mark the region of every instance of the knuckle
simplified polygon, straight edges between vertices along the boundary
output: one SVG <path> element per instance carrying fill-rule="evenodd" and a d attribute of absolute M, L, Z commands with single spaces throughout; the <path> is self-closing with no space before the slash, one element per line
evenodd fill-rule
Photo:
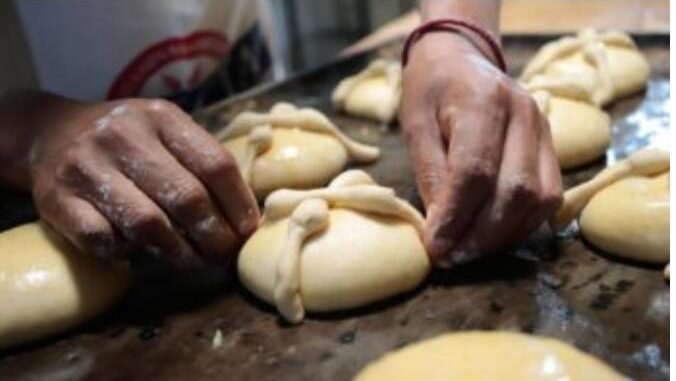
<path fill-rule="evenodd" d="M 540 198 L 538 182 L 530 176 L 517 176 L 510 181 L 507 187 L 508 198 L 520 202 L 536 202 Z"/>
<path fill-rule="evenodd" d="M 512 89 L 511 83 L 506 79 L 501 77 L 500 79 L 496 80 L 492 86 L 488 88 L 487 92 L 487 96 L 488 100 L 496 103 L 497 104 L 503 102 L 507 97 L 511 93 Z"/>
<path fill-rule="evenodd" d="M 428 187 L 433 184 L 437 184 L 441 182 L 444 176 L 437 170 L 431 166 L 425 166 L 418 169 L 415 174 L 417 180 L 420 185 L 424 187 Z"/>
<path fill-rule="evenodd" d="M 561 205 L 563 201 L 563 196 L 562 191 L 559 187 L 558 189 L 556 189 L 544 192 L 541 197 L 541 205 L 545 208 L 549 210 L 554 211 L 558 209 Z"/>
<path fill-rule="evenodd" d="M 114 235 L 112 231 L 103 226 L 83 226 L 75 230 L 73 234 L 73 238 L 76 242 L 77 245 L 95 252 L 100 250 L 111 249 L 114 245 Z"/>
<path fill-rule="evenodd" d="M 144 101 L 144 108 L 151 112 L 163 113 L 167 113 L 172 111 L 176 109 L 176 106 L 172 103 L 166 100 L 162 99 L 154 99 L 152 100 L 148 100 Z"/>
<path fill-rule="evenodd" d="M 196 184 L 188 183 L 188 184 L 177 187 L 176 199 L 171 201 L 176 205 L 177 208 L 186 208 L 191 209 L 199 207 L 204 205 L 209 202 L 209 197 L 208 197 L 205 189 Z"/>
<path fill-rule="evenodd" d="M 405 126 L 402 129 L 404 140 L 406 145 L 409 146 L 415 144 L 416 140 L 416 132 L 414 132 L 420 128 L 417 125 L 408 123 L 403 125 Z"/>
<path fill-rule="evenodd" d="M 72 147 L 65 152 L 63 158 L 57 168 L 56 167 L 55 175 L 58 180 L 66 182 L 77 181 L 90 178 L 94 170 L 89 160 L 87 160 L 88 156 L 87 152 L 82 147 Z"/>
<path fill-rule="evenodd" d="M 116 118 L 100 121 L 94 133 L 96 141 L 103 144 L 111 144 L 125 139 L 128 134 L 127 125 L 123 117 Z"/>
<path fill-rule="evenodd" d="M 126 220 L 124 225 L 133 231 L 141 234 L 150 233 L 161 227 L 166 227 L 165 220 L 161 214 L 149 208 L 145 209 L 138 209 L 132 213 L 125 217 Z"/>
<path fill-rule="evenodd" d="M 239 169 L 235 159 L 229 152 L 223 151 L 219 151 L 207 156 L 203 163 L 202 168 L 205 177 L 209 179 L 228 178 L 234 177 L 240 175 Z"/>
<path fill-rule="evenodd" d="M 482 158 L 472 158 L 467 161 L 460 171 L 460 177 L 469 184 L 480 187 L 488 187 L 493 185 L 497 178 L 497 168 L 490 160 Z"/>

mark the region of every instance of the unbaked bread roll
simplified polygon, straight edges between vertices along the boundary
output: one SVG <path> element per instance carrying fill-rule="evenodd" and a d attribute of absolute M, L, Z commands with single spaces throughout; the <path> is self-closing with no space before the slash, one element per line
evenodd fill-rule
<path fill-rule="evenodd" d="M 571 78 L 559 78 L 553 79 L 542 76 L 536 76 L 524 86 L 534 97 L 542 111 L 548 119 L 550 125 L 554 147 L 561 169 L 568 169 L 587 164 L 604 155 L 610 144 L 611 136 L 609 116 L 593 103 L 591 91 L 581 83 Z"/>
<path fill-rule="evenodd" d="M 662 263 L 669 261 L 669 153 L 658 149 L 647 148 L 633 153 L 627 158 L 603 170 L 592 179 L 565 192 L 562 206 L 550 222 L 555 229 L 562 229 L 581 213 L 580 224 L 583 235 L 592 243 L 598 247 L 613 254 L 642 261 Z"/>
<path fill-rule="evenodd" d="M 305 311 L 330 311 L 354 308 L 407 291 L 417 286 L 426 276 L 431 266 L 419 237 L 424 221 L 421 215 L 407 202 L 396 197 L 392 189 L 379 186 L 363 171 L 350 170 L 335 178 L 328 187 L 304 191 L 280 190 L 273 193 L 266 200 L 262 225 L 244 245 L 238 260 L 238 272 L 242 284 L 258 297 L 276 306 L 281 315 L 290 322 L 297 323 L 303 320 Z"/>
<path fill-rule="evenodd" d="M 656 263 L 667 263 L 669 259 L 669 213 L 670 209 L 669 190 L 669 171 L 654 177 L 629 177 L 612 184 L 595 195 L 584 209 L 579 219 L 582 234 L 594 245 L 610 253 L 630 259 Z"/>
<path fill-rule="evenodd" d="M 130 273 L 127 264 L 108 262 L 89 254 L 82 253 L 76 250 L 43 223 L 29 223 L 0 233 L 0 345 L 0 349 L 38 339 L 67 330 L 102 313 L 119 300 L 129 285 Z"/>
<path fill-rule="evenodd" d="M 412 344 L 388 354 L 369 365 L 355 377 L 353 381 L 417 381 L 421 380 L 498 381 L 626 381 L 626 378 L 601 361 L 565 343 L 554 339 L 509 332 L 487 332 L 471 331 L 467 332 L 446 334 Z"/>
<path fill-rule="evenodd" d="M 395 119 L 400 101 L 402 84 L 402 65 L 397 61 L 382 59 L 375 59 L 366 68 L 357 74 L 343 79 L 334 90 L 332 94 L 332 103 L 337 110 L 346 112 L 352 115 L 372 119 L 384 123 L 389 123 Z"/>
<path fill-rule="evenodd" d="M 525 68 L 520 78 L 520 82 L 527 83 L 537 75 L 543 75 L 550 78 L 565 77 L 573 77 L 587 84 L 593 91 L 593 99 L 596 104 L 601 106 L 606 105 L 614 100 L 638 91 L 644 88 L 650 76 L 650 66 L 631 38 L 625 33 L 618 31 L 609 31 L 601 34 L 589 28 L 581 31 L 575 36 L 567 36 L 551 42 L 542 47 Z"/>
<path fill-rule="evenodd" d="M 342 133 L 327 117 L 317 110 L 309 108 L 299 108 L 287 103 L 278 103 L 267 113 L 242 112 L 218 136 L 222 143 L 234 156 L 243 174 L 259 199 L 263 199 L 272 191 L 283 188 L 304 189 L 325 185 L 334 177 L 342 171 L 349 162 L 368 163 L 377 160 L 379 156 L 378 148 L 357 143 Z"/>

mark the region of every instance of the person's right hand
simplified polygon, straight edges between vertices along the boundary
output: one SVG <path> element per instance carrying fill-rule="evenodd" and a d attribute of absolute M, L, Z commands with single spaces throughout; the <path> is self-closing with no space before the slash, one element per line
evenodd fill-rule
<path fill-rule="evenodd" d="M 203 129 L 177 107 L 167 101 L 131 99 L 97 104 L 67 103 L 49 111 L 50 119 L 46 121 L 33 147 L 30 160 L 33 195 L 41 217 L 70 240 L 78 248 L 102 257 L 112 257 L 132 247 L 138 247 L 163 258 L 180 267 L 192 267 L 208 260 L 227 261 L 238 247 L 257 228 L 259 213 L 253 193 L 242 178 L 233 157 Z"/>
<path fill-rule="evenodd" d="M 561 202 L 562 182 L 548 122 L 528 93 L 503 73 L 472 43 L 461 35 L 446 32 L 425 34 L 412 49 L 409 61 L 403 72 L 403 91 L 400 120 L 412 160 L 418 187 L 427 209 L 427 221 L 424 242 L 433 262 L 439 266 L 448 267 L 455 263 L 462 263 L 515 246 L 537 228 L 558 209 Z"/>

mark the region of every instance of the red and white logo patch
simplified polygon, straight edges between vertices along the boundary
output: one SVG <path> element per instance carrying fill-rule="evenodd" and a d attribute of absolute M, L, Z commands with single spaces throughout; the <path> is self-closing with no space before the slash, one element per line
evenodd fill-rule
<path fill-rule="evenodd" d="M 108 92 L 107 99 L 113 99 L 140 96 L 159 96 L 176 93 L 191 89 L 201 83 L 211 71 L 229 51 L 230 45 L 226 37 L 218 31 L 204 30 L 195 32 L 183 37 L 173 37 L 154 44 L 145 49 L 125 67 L 115 80 Z"/>

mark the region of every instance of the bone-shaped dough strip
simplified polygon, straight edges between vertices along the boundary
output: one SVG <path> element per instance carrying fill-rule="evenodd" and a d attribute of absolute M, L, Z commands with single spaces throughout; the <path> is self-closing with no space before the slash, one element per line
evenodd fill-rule
<path fill-rule="evenodd" d="M 292 323 L 300 323 L 304 317 L 304 308 L 300 292 L 300 268 L 301 264 L 300 257 L 304 241 L 313 234 L 325 228 L 329 222 L 329 211 L 327 202 L 321 199 L 311 198 L 303 201 L 292 213 L 289 222 L 286 238 L 277 263 L 274 296 L 275 303 L 278 311 L 286 320 Z"/>
<path fill-rule="evenodd" d="M 358 162 L 372 162 L 380 156 L 380 152 L 378 148 L 359 143 L 351 139 L 341 132 L 327 117 L 317 110 L 310 108 L 299 109 L 289 103 L 279 103 L 273 107 L 269 113 L 259 113 L 247 111 L 240 114 L 216 137 L 220 140 L 231 139 L 248 134 L 255 128 L 262 125 L 270 125 L 274 128 L 298 128 L 308 131 L 327 134 L 337 139 L 345 148 L 352 159 Z"/>
<path fill-rule="evenodd" d="M 419 234 L 422 234 L 424 227 L 424 220 L 417 210 L 406 202 L 396 197 L 393 189 L 375 185 L 357 185 L 347 187 L 323 188 L 308 190 L 279 190 L 269 195 L 265 202 L 265 217 L 274 220 L 285 217 L 291 214 L 295 208 L 307 199 L 318 198 L 326 200 L 330 206 L 357 210 L 364 212 L 398 217 L 414 226 Z"/>
<path fill-rule="evenodd" d="M 270 125 L 263 125 L 253 128 L 249 134 L 246 149 L 244 161 L 242 165 L 242 175 L 250 184 L 252 180 L 253 166 L 256 158 L 269 149 L 272 143 L 272 133 Z"/>
<path fill-rule="evenodd" d="M 610 31 L 600 34 L 592 29 L 586 29 L 579 32 L 577 36 L 568 36 L 545 44 L 526 66 L 520 78 L 521 82 L 527 82 L 535 75 L 545 70 L 547 66 L 553 62 L 581 49 L 586 45 L 598 42 L 608 45 L 631 48 L 636 48 L 635 44 L 629 36 L 620 31 Z"/>
<path fill-rule="evenodd" d="M 594 102 L 598 105 L 602 105 L 611 100 L 615 91 L 614 85 L 611 77 L 609 63 L 603 42 L 597 41 L 596 42 L 585 45 L 583 51 L 585 59 L 593 65 L 597 70 L 599 80 L 593 93 Z"/>
<path fill-rule="evenodd" d="M 354 169 L 345 171 L 334 178 L 329 184 L 329 188 L 336 188 L 353 186 L 358 185 L 377 185 L 373 178 L 364 171 Z"/>
<path fill-rule="evenodd" d="M 541 75 L 533 76 L 531 81 L 522 85 L 527 91 L 534 94 L 539 92 L 543 92 L 560 97 L 578 100 L 586 103 L 593 104 L 592 91 L 586 84 L 580 81 L 576 77 L 559 76 L 552 78 Z M 544 112 L 548 108 L 544 105 L 549 102 L 539 103 Z"/>
<path fill-rule="evenodd" d="M 566 227 L 578 216 L 589 201 L 596 193 L 610 185 L 624 178 L 635 175 L 646 176 L 652 176 L 663 172 L 669 169 L 670 165 L 669 160 L 669 152 L 663 150 L 651 148 L 645 148 L 634 153 L 625 159 L 603 170 L 590 180 L 575 187 L 565 192 L 562 205 L 555 215 L 550 221 L 550 226 L 557 231 Z"/>

